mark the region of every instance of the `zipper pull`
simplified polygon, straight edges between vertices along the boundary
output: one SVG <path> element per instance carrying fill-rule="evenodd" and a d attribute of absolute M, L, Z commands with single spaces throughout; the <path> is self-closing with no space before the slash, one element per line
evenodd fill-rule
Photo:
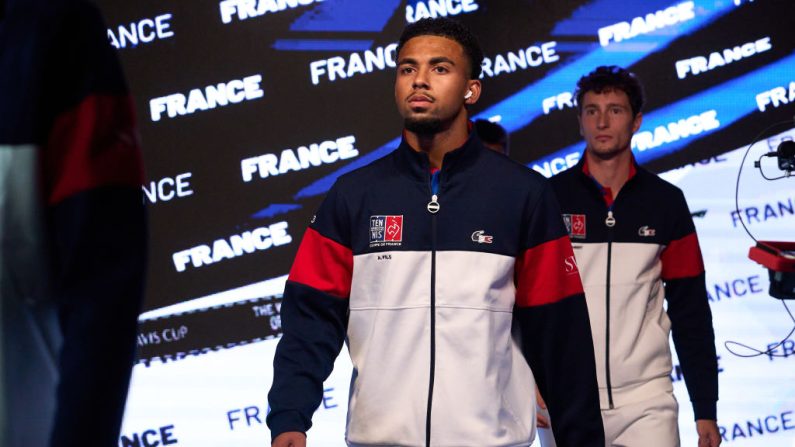
<path fill-rule="evenodd" d="M 427 210 L 432 214 L 434 214 L 438 212 L 440 208 L 440 206 L 437 200 L 438 200 L 438 196 L 435 194 L 433 195 L 432 196 L 431 200 L 427 205 Z"/>
<path fill-rule="evenodd" d="M 615 225 L 616 221 L 613 215 L 613 214 L 612 210 L 609 210 L 607 216 L 605 220 L 605 225 L 612 228 Z"/>

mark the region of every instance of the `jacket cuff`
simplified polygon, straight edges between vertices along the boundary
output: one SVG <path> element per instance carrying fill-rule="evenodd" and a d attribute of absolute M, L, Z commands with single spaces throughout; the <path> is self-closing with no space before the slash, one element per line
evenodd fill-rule
<path fill-rule="evenodd" d="M 269 414 L 267 418 L 267 424 L 270 430 L 272 442 L 278 435 L 287 432 L 297 432 L 306 433 L 309 427 L 304 423 L 304 419 L 300 414 L 300 412 L 293 410 L 279 412 L 278 414 Z"/>
<path fill-rule="evenodd" d="M 716 414 L 717 412 L 717 401 L 705 400 L 701 401 L 692 401 L 692 404 L 694 411 L 695 420 L 703 419 L 710 420 L 717 420 Z"/>

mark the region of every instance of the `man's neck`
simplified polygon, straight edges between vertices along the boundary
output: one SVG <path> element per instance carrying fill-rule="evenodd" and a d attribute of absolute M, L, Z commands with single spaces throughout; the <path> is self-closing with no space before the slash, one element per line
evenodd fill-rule
<path fill-rule="evenodd" d="M 623 151 L 613 157 L 605 159 L 594 155 L 588 149 L 585 154 L 589 172 L 602 186 L 610 188 L 615 199 L 620 190 L 628 180 L 632 161 L 632 154 L 630 150 Z"/>
<path fill-rule="evenodd" d="M 414 149 L 418 151 L 427 153 L 432 168 L 441 168 L 443 159 L 446 153 L 450 152 L 464 145 L 469 136 L 467 116 L 465 112 L 453 121 L 450 126 L 437 133 L 430 135 L 422 135 L 407 130 L 405 133 L 406 142 Z"/>

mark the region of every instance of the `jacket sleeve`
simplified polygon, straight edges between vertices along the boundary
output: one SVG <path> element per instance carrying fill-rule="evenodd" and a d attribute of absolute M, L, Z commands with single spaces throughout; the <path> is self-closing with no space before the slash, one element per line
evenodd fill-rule
<path fill-rule="evenodd" d="M 673 341 L 678 355 L 696 419 L 716 419 L 716 408 L 718 397 L 718 371 L 712 317 L 706 290 L 704 266 L 693 222 L 683 195 L 677 189 L 678 195 L 675 202 L 679 204 L 673 225 L 672 240 L 668 243 L 661 256 L 662 266 L 662 274 L 668 306 L 667 312 L 671 321 Z"/>
<path fill-rule="evenodd" d="M 565 231 L 558 205 L 551 188 L 544 182 L 543 191 L 529 207 L 524 246 L 516 261 L 516 282 L 517 286 L 516 311 L 524 354 L 532 370 L 540 391 L 547 404 L 553 424 L 553 431 L 558 447 L 579 447 L 604 446 L 604 433 L 601 419 L 591 330 L 582 286 L 570 241 Z"/>
<path fill-rule="evenodd" d="M 323 382 L 330 374 L 344 341 L 348 322 L 348 301 L 351 285 L 353 258 L 345 224 L 346 208 L 336 188 L 332 188 L 315 217 L 315 221 L 307 230 L 300 245 L 286 284 L 281 311 L 283 333 L 276 350 L 274 361 L 274 379 L 268 396 L 270 409 L 267 420 L 273 438 L 284 432 L 291 431 L 306 432 L 311 426 L 312 415 L 321 402 L 323 391 Z"/>
<path fill-rule="evenodd" d="M 63 2 L 55 32 L 56 40 L 46 72 L 45 102 L 47 130 L 42 129 L 42 183 L 45 196 L 53 283 L 63 341 L 59 354 L 59 377 L 56 414 L 51 437 L 53 445 L 111 445 L 117 442 L 134 358 L 137 321 L 143 296 L 147 242 L 145 213 L 141 188 L 143 169 L 132 103 L 115 53 L 107 41 L 106 28 L 98 10 L 85 1 Z"/>

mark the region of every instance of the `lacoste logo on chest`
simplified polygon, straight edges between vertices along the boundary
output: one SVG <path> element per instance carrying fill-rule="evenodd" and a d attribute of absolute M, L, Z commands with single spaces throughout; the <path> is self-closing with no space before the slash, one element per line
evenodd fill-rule
<path fill-rule="evenodd" d="M 481 244 L 493 244 L 493 235 L 485 235 L 485 230 L 479 230 L 472 233 L 471 238 L 472 241 Z"/>

